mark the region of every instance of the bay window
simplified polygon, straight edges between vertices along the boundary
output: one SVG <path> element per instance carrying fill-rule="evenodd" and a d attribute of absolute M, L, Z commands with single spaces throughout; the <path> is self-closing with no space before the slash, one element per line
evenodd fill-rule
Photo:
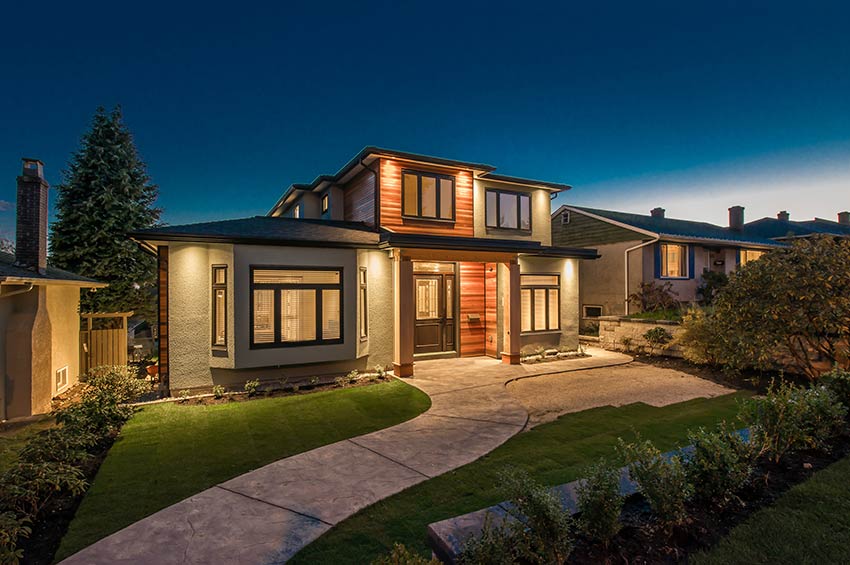
<path fill-rule="evenodd" d="M 493 189 L 485 190 L 486 227 L 519 230 L 531 230 L 530 201 L 530 195 L 526 193 Z"/>
<path fill-rule="evenodd" d="M 522 333 L 546 331 L 555 331 L 560 329 L 560 276 L 556 274 L 530 274 L 520 276 L 521 320 L 521 329 Z"/>
<path fill-rule="evenodd" d="M 407 217 L 453 221 L 455 217 L 455 177 L 433 173 L 404 170 L 402 174 L 402 215 Z"/>
<path fill-rule="evenodd" d="M 343 338 L 342 327 L 342 268 L 316 268 L 310 269 L 279 267 L 251 267 L 251 348 L 341 343 Z"/>

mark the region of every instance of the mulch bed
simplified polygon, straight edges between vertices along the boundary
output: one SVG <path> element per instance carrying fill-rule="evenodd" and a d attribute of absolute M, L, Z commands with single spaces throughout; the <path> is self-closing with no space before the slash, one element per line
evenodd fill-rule
<path fill-rule="evenodd" d="M 763 460 L 758 464 L 751 484 L 740 493 L 740 499 L 731 503 L 725 508 L 690 505 L 688 509 L 688 521 L 668 535 L 653 525 L 648 506 L 639 496 L 630 498 L 626 503 L 623 513 L 623 529 L 611 543 L 608 552 L 584 539 L 579 538 L 569 561 L 582 564 L 613 563 L 648 564 L 669 564 L 686 562 L 689 555 L 709 548 L 716 544 L 735 527 L 756 511 L 772 504 L 784 493 L 792 487 L 808 479 L 819 470 L 850 454 L 850 437 L 843 435 L 836 443 L 831 452 L 806 451 L 789 454 L 778 464 Z"/>

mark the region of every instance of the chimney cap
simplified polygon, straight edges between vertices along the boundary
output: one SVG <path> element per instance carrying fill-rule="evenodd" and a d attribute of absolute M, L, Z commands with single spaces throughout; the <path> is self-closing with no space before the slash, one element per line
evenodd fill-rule
<path fill-rule="evenodd" d="M 662 218 L 664 218 L 666 210 L 665 209 L 660 207 L 656 207 L 650 211 L 651 217 Z"/>
<path fill-rule="evenodd" d="M 777 219 L 783 221 L 789 221 L 790 219 L 790 214 L 787 210 L 783 210 L 777 213 Z"/>
<path fill-rule="evenodd" d="M 35 176 L 40 178 L 44 178 L 43 172 L 44 164 L 41 160 L 33 158 L 22 157 L 22 174 L 26 176 Z"/>

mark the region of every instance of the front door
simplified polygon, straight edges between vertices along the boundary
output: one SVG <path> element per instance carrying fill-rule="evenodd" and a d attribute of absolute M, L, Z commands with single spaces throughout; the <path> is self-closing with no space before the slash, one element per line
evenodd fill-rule
<path fill-rule="evenodd" d="M 455 276 L 448 274 L 415 274 L 414 279 L 414 287 L 416 307 L 416 313 L 414 333 L 414 353 L 431 353 L 447 351 L 453 351 L 455 347 L 454 311 L 455 291 Z"/>

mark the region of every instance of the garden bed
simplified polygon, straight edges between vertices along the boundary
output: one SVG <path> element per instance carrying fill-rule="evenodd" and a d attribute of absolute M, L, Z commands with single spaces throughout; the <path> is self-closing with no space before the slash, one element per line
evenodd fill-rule
<path fill-rule="evenodd" d="M 528 355 L 522 356 L 520 360 L 522 364 L 535 364 L 570 359 L 575 359 L 589 357 L 589 356 L 581 346 L 578 350 L 572 351 L 560 351 L 556 349 L 547 350 Z"/>

